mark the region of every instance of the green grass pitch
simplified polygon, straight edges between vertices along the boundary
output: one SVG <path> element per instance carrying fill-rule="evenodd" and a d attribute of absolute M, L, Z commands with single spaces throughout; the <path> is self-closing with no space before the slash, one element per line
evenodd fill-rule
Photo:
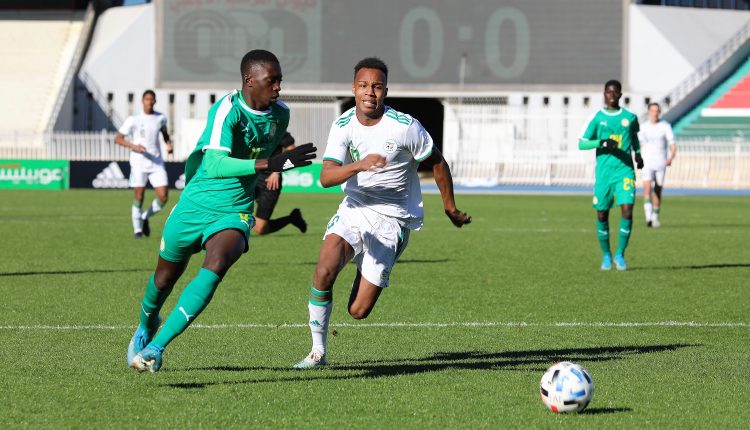
<path fill-rule="evenodd" d="M 163 370 L 156 374 L 137 374 L 125 366 L 125 349 L 134 329 L 144 286 L 155 265 L 161 229 L 177 194 L 173 194 L 166 210 L 152 219 L 152 238 L 133 241 L 130 226 L 131 191 L 3 191 L 0 209 L 0 361 L 0 428 L 739 428 L 750 422 L 750 313 L 750 219 L 750 199 L 742 197 L 666 196 L 660 229 L 646 229 L 638 201 L 626 273 L 600 271 L 593 210 L 588 196 L 456 196 L 460 208 L 473 214 L 473 224 L 456 230 L 443 214 L 438 195 L 425 196 L 426 224 L 412 239 L 371 317 L 355 322 L 345 312 L 354 268 L 348 265 L 335 285 L 329 369 L 296 372 L 289 367 L 310 351 L 306 298 L 325 225 L 336 209 L 340 195 L 283 194 L 276 215 L 300 206 L 311 227 L 304 236 L 291 227 L 271 236 L 251 238 L 250 251 L 230 270 L 205 313 L 165 351 Z M 544 408 L 537 389 L 545 367 L 562 359 L 579 362 L 591 372 L 596 385 L 594 398 L 584 414 L 557 416 Z M 169 313 L 181 289 L 198 270 L 203 256 L 197 254 L 164 308 Z M 611 226 L 614 246 L 620 211 L 612 211 Z"/>

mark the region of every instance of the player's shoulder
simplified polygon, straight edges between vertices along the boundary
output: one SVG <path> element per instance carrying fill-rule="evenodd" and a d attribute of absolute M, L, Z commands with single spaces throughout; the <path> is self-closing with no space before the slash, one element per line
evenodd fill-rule
<path fill-rule="evenodd" d="M 624 107 L 621 107 L 622 112 L 621 115 L 626 118 L 627 118 L 632 121 L 637 121 L 638 119 L 637 115 L 628 109 Z"/>
<path fill-rule="evenodd" d="M 277 100 L 273 105 L 275 108 L 279 110 L 288 112 L 290 110 L 289 106 L 285 104 L 282 100 Z"/>
<path fill-rule="evenodd" d="M 392 123 L 397 126 L 399 125 L 407 127 L 415 123 L 415 119 L 411 115 L 398 111 L 394 109 L 389 106 L 385 106 L 385 111 L 383 117 L 384 120 Z"/>
<path fill-rule="evenodd" d="M 350 124 L 352 119 L 355 115 L 355 106 L 342 113 L 335 121 L 334 119 L 333 125 L 338 128 L 344 128 Z"/>

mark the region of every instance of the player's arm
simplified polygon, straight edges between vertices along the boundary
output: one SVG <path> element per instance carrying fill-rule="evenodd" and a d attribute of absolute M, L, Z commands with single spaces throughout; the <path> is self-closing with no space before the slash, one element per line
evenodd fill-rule
<path fill-rule="evenodd" d="M 442 199 L 445 213 L 456 227 L 460 227 L 471 222 L 471 218 L 468 214 L 457 209 L 455 202 L 452 177 L 449 166 L 438 149 L 433 146 L 431 154 L 421 163 L 431 168 Z"/>
<path fill-rule="evenodd" d="M 667 140 L 670 147 L 670 153 L 666 162 L 666 166 L 670 166 L 676 155 L 677 149 L 676 143 L 675 141 L 673 132 L 671 126 L 668 126 L 667 131 Z"/>
<path fill-rule="evenodd" d="M 168 153 L 171 154 L 173 153 L 173 145 L 171 141 L 171 138 L 168 132 L 166 124 L 164 124 L 161 129 L 160 131 L 164 140 L 166 148 Z"/>
<path fill-rule="evenodd" d="M 350 178 L 360 172 L 367 171 L 374 171 L 385 166 L 386 162 L 386 158 L 382 155 L 378 154 L 370 154 L 362 159 L 353 163 L 345 164 L 337 160 L 327 159 L 324 158 L 320 179 L 321 185 L 325 188 L 342 184 Z"/>
<path fill-rule="evenodd" d="M 204 165 L 206 169 L 207 176 L 211 178 L 224 178 L 245 176 L 265 171 L 274 172 L 279 172 L 312 164 L 311 160 L 315 158 L 315 153 L 316 149 L 311 142 L 298 147 L 293 150 L 265 159 L 241 159 L 230 157 L 228 151 L 217 149 L 206 149 L 204 159 Z"/>
<path fill-rule="evenodd" d="M 631 128 L 630 132 L 632 141 L 632 147 L 635 154 L 635 162 L 637 169 L 642 169 L 644 165 L 644 162 L 641 155 L 640 144 L 638 135 L 639 129 L 639 123 L 636 117 L 631 124 Z"/>

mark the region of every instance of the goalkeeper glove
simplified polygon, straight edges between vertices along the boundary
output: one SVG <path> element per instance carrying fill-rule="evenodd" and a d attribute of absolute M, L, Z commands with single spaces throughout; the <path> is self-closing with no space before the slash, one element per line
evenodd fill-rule
<path fill-rule="evenodd" d="M 643 158 L 642 160 L 641 154 L 637 153 L 636 152 L 635 157 L 636 165 L 637 169 L 643 169 L 644 165 Z"/>
<path fill-rule="evenodd" d="M 612 152 L 616 149 L 617 149 L 618 145 L 617 141 L 616 141 L 612 139 L 605 139 L 600 141 L 600 147 L 604 149 L 604 150 L 608 152 Z"/>
<path fill-rule="evenodd" d="M 267 164 L 267 171 L 272 172 L 280 172 L 289 170 L 295 168 L 310 165 L 316 156 L 315 151 L 318 149 L 311 143 L 308 143 L 301 145 L 290 151 L 285 152 L 269 158 Z"/>

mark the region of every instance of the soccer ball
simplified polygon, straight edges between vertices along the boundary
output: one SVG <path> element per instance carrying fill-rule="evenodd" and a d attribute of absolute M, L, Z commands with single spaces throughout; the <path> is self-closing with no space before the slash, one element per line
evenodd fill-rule
<path fill-rule="evenodd" d="M 594 386 L 591 376 L 582 366 L 571 362 L 558 362 L 549 367 L 542 377 L 540 385 L 540 394 L 543 402 L 550 410 L 556 413 L 579 412 L 586 408 L 593 396 Z"/>

